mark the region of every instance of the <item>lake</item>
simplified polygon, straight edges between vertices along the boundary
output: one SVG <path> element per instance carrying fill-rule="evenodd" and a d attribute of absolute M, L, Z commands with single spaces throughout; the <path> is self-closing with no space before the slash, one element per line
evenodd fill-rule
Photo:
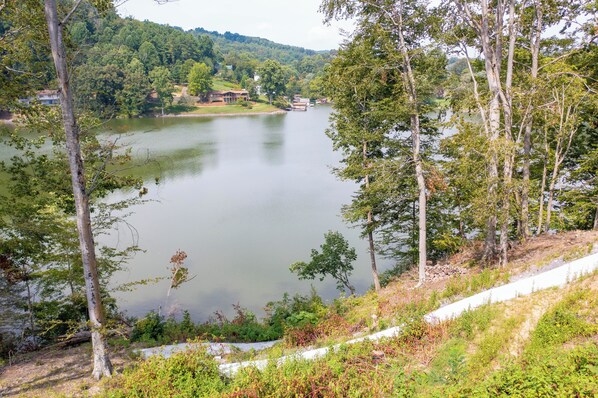
<path fill-rule="evenodd" d="M 269 301 L 281 299 L 284 292 L 308 294 L 312 284 L 327 301 L 338 296 L 333 280 L 300 281 L 288 269 L 291 263 L 301 260 L 308 261 L 311 248 L 318 248 L 327 230 L 340 230 L 358 251 L 352 281 L 360 294 L 371 286 L 371 277 L 366 241 L 359 237 L 359 231 L 347 226 L 340 216 L 341 206 L 350 202 L 356 187 L 355 183 L 339 181 L 331 172 L 331 167 L 338 167 L 341 155 L 332 151 L 332 142 L 325 134 L 331 107 L 319 106 L 304 112 L 290 112 L 286 114 L 209 118 L 159 118 L 112 121 L 106 135 L 119 135 L 119 142 L 133 147 L 133 155 L 142 166 L 131 171 L 142 176 L 149 191 L 145 198 L 151 202 L 135 207 L 128 221 L 138 232 L 139 246 L 146 251 L 138 254 L 129 262 L 128 271 L 116 275 L 114 285 L 157 276 L 167 276 L 170 257 L 179 249 L 189 254 L 185 264 L 195 278 L 172 292 L 166 303 L 169 280 L 137 288 L 134 292 L 117 293 L 120 308 L 131 315 L 140 316 L 161 306 L 166 314 L 188 309 L 195 321 L 204 321 L 218 309 L 230 316 L 233 304 L 238 303 L 261 316 L 264 305 Z M 129 227 L 123 225 L 105 241 L 123 247 L 132 242 Z M 113 201 L 126 196 L 118 192 L 107 199 Z M 380 270 L 390 266 L 380 259 Z"/>

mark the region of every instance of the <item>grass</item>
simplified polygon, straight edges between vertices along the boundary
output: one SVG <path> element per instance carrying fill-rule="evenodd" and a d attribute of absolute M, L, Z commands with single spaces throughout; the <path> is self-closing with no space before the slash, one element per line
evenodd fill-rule
<path fill-rule="evenodd" d="M 246 114 L 281 111 L 280 109 L 266 103 L 259 102 L 257 103 L 253 103 L 251 108 L 235 104 L 228 105 L 216 106 L 195 107 L 195 109 L 189 111 L 182 114 L 205 115 L 213 115 L 236 114 Z"/>
<path fill-rule="evenodd" d="M 291 306 L 288 298 L 278 303 L 281 319 L 285 319 L 285 343 L 266 351 L 257 353 L 235 353 L 228 361 L 264 358 L 273 360 L 265 370 L 245 369 L 231 379 L 212 372 L 219 363 L 201 353 L 188 353 L 171 360 L 140 361 L 106 385 L 103 397 L 148 396 L 212 396 L 239 397 L 318 396 L 322 397 L 395 396 L 477 397 L 498 396 L 595 396 L 598 392 L 598 272 L 574 282 L 564 290 L 546 290 L 505 303 L 487 305 L 465 313 L 457 319 L 437 325 L 429 325 L 422 320 L 422 315 L 439 306 L 441 301 L 450 301 L 505 282 L 509 276 L 509 270 L 484 270 L 449 280 L 436 291 L 410 288 L 410 283 L 394 282 L 378 295 L 370 292 L 360 297 L 339 298 L 329 307 Z M 277 359 L 303 349 L 306 345 L 318 347 L 351 339 L 356 332 L 364 333 L 402 324 L 403 335 L 395 338 L 344 346 L 315 361 L 290 361 L 277 366 Z M 585 246 L 581 249 L 561 251 L 561 255 L 575 257 L 584 254 L 589 249 Z M 166 334 L 176 337 L 183 330 L 182 323 Z M 311 315 L 317 315 L 317 324 L 313 324 Z M 160 389 L 165 385 L 171 386 L 167 392 Z M 372 314 L 378 317 L 377 326 L 373 321 Z"/>
<path fill-rule="evenodd" d="M 227 90 L 240 90 L 242 89 L 239 84 L 234 83 L 215 77 L 212 81 L 212 89 L 216 91 Z"/>

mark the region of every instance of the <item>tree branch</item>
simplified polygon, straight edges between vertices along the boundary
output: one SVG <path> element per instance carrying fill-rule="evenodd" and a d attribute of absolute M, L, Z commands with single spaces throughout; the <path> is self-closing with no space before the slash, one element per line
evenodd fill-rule
<path fill-rule="evenodd" d="M 59 24 L 59 26 L 64 26 L 72 16 L 82 2 L 82 0 L 77 0 L 74 6 L 73 7 L 66 16 Z"/>

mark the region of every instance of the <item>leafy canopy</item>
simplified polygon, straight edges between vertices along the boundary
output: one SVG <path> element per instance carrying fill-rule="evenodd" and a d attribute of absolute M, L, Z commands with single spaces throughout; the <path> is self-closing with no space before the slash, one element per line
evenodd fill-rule
<path fill-rule="evenodd" d="M 311 250 L 311 260 L 309 263 L 301 262 L 296 262 L 290 266 L 291 272 L 296 273 L 300 279 L 315 279 L 317 275 L 321 281 L 328 275 L 333 277 L 337 282 L 337 289 L 343 291 L 346 287 L 353 295 L 355 291 L 354 287 L 349 283 L 349 277 L 353 269 L 352 263 L 356 260 L 357 256 L 354 248 L 349 246 L 348 242 L 339 231 L 330 231 L 325 234 L 325 241 L 320 247 L 322 252 L 318 252 L 315 248 Z"/>

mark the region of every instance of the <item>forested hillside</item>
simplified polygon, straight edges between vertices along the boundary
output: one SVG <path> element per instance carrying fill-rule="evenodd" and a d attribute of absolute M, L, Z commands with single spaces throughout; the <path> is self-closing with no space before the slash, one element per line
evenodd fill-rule
<path fill-rule="evenodd" d="M 328 56 L 330 51 L 316 51 L 300 47 L 276 43 L 269 40 L 257 37 L 247 36 L 236 33 L 226 32 L 222 34 L 215 31 L 208 31 L 200 27 L 192 30 L 193 34 L 198 35 L 206 35 L 212 39 L 219 50 L 224 56 L 235 52 L 239 53 L 243 52 L 252 54 L 259 61 L 264 61 L 267 59 L 274 59 L 285 64 L 290 64 L 301 61 L 307 56 L 313 56 L 317 54 L 324 56 Z"/>
<path fill-rule="evenodd" d="M 284 69 L 284 79 L 285 91 L 278 94 L 301 94 L 314 97 L 321 94 L 320 80 L 325 64 L 330 61 L 330 52 L 321 53 L 296 47 L 274 43 L 265 39 L 242 36 L 228 32 L 223 35 L 198 28 L 193 31 L 185 32 L 179 28 L 149 22 L 119 17 L 115 11 L 109 9 L 98 14 L 94 8 L 82 4 L 67 31 L 68 37 L 67 44 L 72 49 L 73 87 L 76 94 L 76 106 L 82 111 L 90 111 L 99 117 L 136 117 L 151 109 L 147 99 L 152 90 L 163 93 L 161 100 L 169 102 L 174 91 L 173 84 L 187 83 L 190 71 L 196 63 L 205 64 L 214 76 L 249 89 L 255 75 L 265 60 L 276 60 Z M 8 84 L 14 84 L 14 95 L 5 95 L 0 104 L 0 108 L 18 108 L 17 99 L 25 97 L 36 91 L 55 88 L 55 78 L 44 42 L 46 33 L 41 30 L 31 33 L 29 44 L 34 50 L 32 56 L 19 55 L 17 64 L 10 65 L 3 75 Z M 10 14 L 6 14 L 0 25 L 0 35 L 11 32 Z M 27 78 L 18 72 L 28 72 Z M 7 52 L 17 50 L 6 48 Z"/>

